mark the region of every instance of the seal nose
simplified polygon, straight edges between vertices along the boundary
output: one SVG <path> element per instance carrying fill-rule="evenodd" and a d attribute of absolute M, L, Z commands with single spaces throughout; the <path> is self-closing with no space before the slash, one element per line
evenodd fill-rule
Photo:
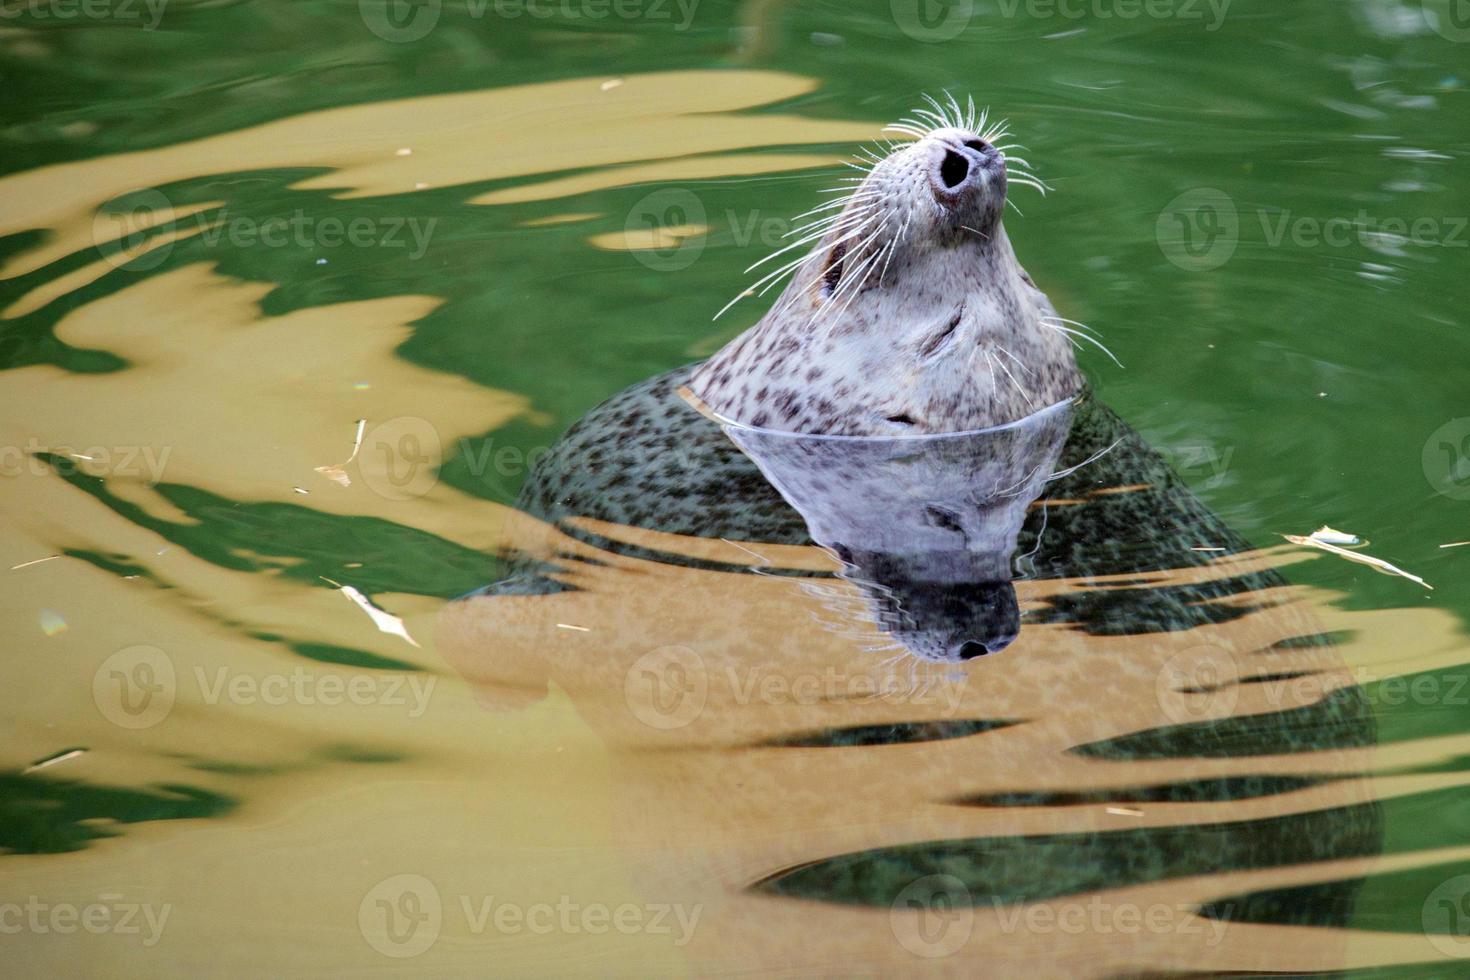
<path fill-rule="evenodd" d="M 989 654 L 991 651 L 985 644 L 971 640 L 963 643 L 957 650 L 957 655 L 960 660 L 966 661 Z"/>
<path fill-rule="evenodd" d="M 1001 161 L 1000 153 L 991 145 L 966 133 L 967 139 L 945 139 L 941 141 L 931 173 L 931 181 L 936 198 L 944 205 L 954 205 L 982 185 L 986 171 L 994 172 Z"/>
<path fill-rule="evenodd" d="M 940 165 L 940 179 L 945 187 L 952 189 L 961 185 L 970 173 L 970 161 L 960 154 L 952 150 L 947 150 Z"/>

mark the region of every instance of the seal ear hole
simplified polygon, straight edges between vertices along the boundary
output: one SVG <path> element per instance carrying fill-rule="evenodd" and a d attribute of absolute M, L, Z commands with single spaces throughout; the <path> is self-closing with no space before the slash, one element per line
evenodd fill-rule
<path fill-rule="evenodd" d="M 839 243 L 832 250 L 828 260 L 828 264 L 822 278 L 822 292 L 824 296 L 831 296 L 842 279 L 846 243 Z"/>

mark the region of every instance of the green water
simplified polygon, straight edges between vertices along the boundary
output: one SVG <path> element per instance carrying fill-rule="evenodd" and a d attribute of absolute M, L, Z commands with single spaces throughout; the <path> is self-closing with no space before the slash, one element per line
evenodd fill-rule
<path fill-rule="evenodd" d="M 1327 524 L 1369 538 L 1368 551 L 1432 584 L 1433 590 L 1329 555 L 1290 566 L 1291 581 L 1331 591 L 1342 611 L 1439 613 L 1437 638 L 1383 632 L 1428 694 L 1374 699 L 1382 745 L 1470 735 L 1470 707 L 1461 696 L 1470 569 L 1470 540 L 1470 332 L 1465 328 L 1470 254 L 1470 14 L 1461 0 L 1236 0 L 1227 4 L 1094 2 L 826 3 L 559 0 L 555 3 L 160 2 L 7 4 L 0 26 L 0 364 L 7 372 L 5 567 L 63 556 L 3 574 L 16 682 L 0 694 L 0 732 L 16 726 L 0 812 L 0 870 L 18 895 L 125 889 L 149 874 L 126 861 L 79 886 L 44 862 L 83 858 L 147 825 L 166 869 L 209 858 L 208 844 L 170 852 L 170 826 L 261 821 L 308 850 L 331 822 L 312 818 L 290 833 L 310 784 L 285 791 L 246 771 L 336 772 L 339 788 L 431 755 L 382 745 L 376 721 L 231 716 L 152 730 L 146 744 L 97 721 L 88 685 L 98 662 L 128 644 L 256 645 L 282 664 L 428 673 L 458 683 L 433 656 L 376 633 L 331 589 L 346 582 L 409 620 L 504 573 L 494 533 L 534 457 L 587 410 L 631 383 L 710 353 L 757 318 L 767 300 L 749 299 L 711 321 L 841 168 L 796 157 L 840 158 L 933 93 L 967 94 L 1009 120 L 1049 195 L 1017 187 L 1005 224 L 1023 264 L 1064 315 L 1096 327 L 1123 368 L 1090 349 L 1080 359 L 1102 398 L 1163 453 L 1206 504 L 1258 548 Z M 444 444 L 433 493 L 327 505 L 334 486 L 295 458 L 331 465 L 351 452 L 356 418 L 430 418 Z M 254 911 L 228 921 L 227 901 L 199 934 L 184 921 L 124 966 L 129 975 L 206 969 L 219 934 L 281 935 L 282 922 Z M 1450 848 L 1470 840 L 1461 790 L 1386 805 L 1382 851 Z M 319 935 L 267 960 L 279 971 L 434 969 L 430 960 L 359 959 L 355 892 Z M 1450 873 L 1385 871 L 1361 897 L 1356 924 L 1366 931 L 1417 932 L 1423 895 Z M 91 473 L 64 458 L 89 446 L 174 453 L 145 493 L 132 472 Z M 105 970 L 112 949 L 6 934 L 31 968 Z M 126 261 L 100 228 L 124 228 L 135 245 L 158 233 L 122 217 L 198 208 L 223 234 L 179 216 L 173 244 Z M 245 328 L 204 301 L 225 284 L 253 284 L 258 316 L 295 326 L 229 347 Z M 520 949 L 507 974 L 600 972 L 593 946 L 571 957 Z M 216 970 L 248 973 L 251 942 L 225 946 Z M 14 772 L 72 745 L 89 753 L 25 777 Z M 686 147 L 704 114 L 719 118 L 724 136 Z M 1469 751 L 1446 741 L 1439 771 L 1460 772 Z M 502 720 L 456 739 L 513 739 Z M 638 98 L 603 122 L 592 99 Z M 641 954 L 609 953 L 608 970 L 633 973 Z M 506 827 L 535 824 L 535 789 Z M 277 130 L 267 125 L 323 110 L 345 112 Z M 319 628 L 325 608 L 359 632 Z M 44 780 L 78 779 L 76 794 L 58 796 Z M 458 400 L 444 422 L 434 401 L 441 388 Z M 325 392 L 361 380 L 359 401 Z M 392 126 L 432 118 L 411 140 Z M 296 800 L 251 815 L 255 799 Z M 402 113 L 351 116 L 396 101 Z"/>

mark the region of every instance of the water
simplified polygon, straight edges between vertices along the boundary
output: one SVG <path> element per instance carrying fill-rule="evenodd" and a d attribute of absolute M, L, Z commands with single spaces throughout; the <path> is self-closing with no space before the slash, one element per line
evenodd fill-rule
<path fill-rule="evenodd" d="M 1346 2 L 1129 5 L 965 4 L 531 4 L 177 3 L 88 6 L 29 3 L 4 24 L 0 245 L 5 611 L 10 630 L 0 842 L 6 972 L 140 975 L 337 972 L 634 976 L 772 970 L 811 974 L 1165 975 L 1255 970 L 1447 977 L 1466 950 L 1467 571 L 1470 491 L 1463 179 L 1470 49 L 1450 3 Z M 711 321 L 863 140 L 940 90 L 971 94 L 1009 118 L 1052 195 L 1019 190 L 1006 226 L 1026 267 L 1066 316 L 1095 325 L 1125 368 L 1085 351 L 1093 385 L 1239 539 L 1222 555 L 1105 578 L 1044 574 L 1015 584 L 1023 626 L 1008 649 L 958 668 L 900 659 L 851 610 L 862 595 L 810 544 L 729 542 L 598 524 L 552 532 L 513 508 L 528 469 L 580 415 L 625 386 L 710 353 L 758 317 L 763 299 Z M 1245 575 L 1193 629 L 1148 633 L 1132 611 L 1109 621 L 1109 588 L 1143 605 Z M 449 602 L 506 576 L 518 552 L 572 555 L 574 590 Z M 1370 539 L 1365 549 L 1435 588 L 1282 542 L 1326 523 Z M 695 717 L 676 723 L 701 670 L 707 688 Z"/>

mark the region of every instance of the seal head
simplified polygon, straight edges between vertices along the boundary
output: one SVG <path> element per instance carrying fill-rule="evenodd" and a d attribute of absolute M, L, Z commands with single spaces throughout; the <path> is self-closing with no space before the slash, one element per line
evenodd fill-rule
<path fill-rule="evenodd" d="M 886 435 L 949 433 L 1004 424 L 1071 397 L 1083 387 L 1064 322 L 1019 264 L 1001 221 L 1010 183 L 1042 187 L 1017 158 L 1006 159 L 1005 124 L 992 126 L 952 101 L 894 126 L 913 139 L 870 157 L 846 195 L 806 213 L 792 244 L 769 258 L 795 256 L 770 271 L 747 292 L 768 290 L 790 272 L 792 279 L 765 317 L 705 363 L 691 379 L 690 390 L 717 415 L 739 424 L 815 434 Z"/>

